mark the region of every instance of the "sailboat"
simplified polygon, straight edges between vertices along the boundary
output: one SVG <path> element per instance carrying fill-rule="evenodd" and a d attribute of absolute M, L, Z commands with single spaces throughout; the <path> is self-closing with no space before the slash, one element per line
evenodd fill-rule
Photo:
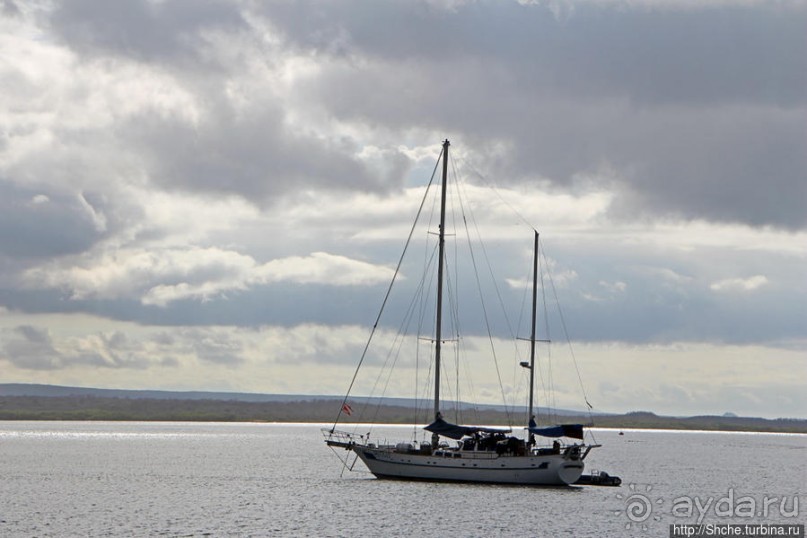
<path fill-rule="evenodd" d="M 534 237 L 532 297 L 532 325 L 530 341 L 530 360 L 521 362 L 521 366 L 529 370 L 529 418 L 525 429 L 528 436 L 524 439 L 511 434 L 513 429 L 453 424 L 445 420 L 441 412 L 441 349 L 444 342 L 442 334 L 446 223 L 446 205 L 449 141 L 444 140 L 439 162 L 443 163 L 438 238 L 436 297 L 436 320 L 434 328 L 434 374 L 433 421 L 423 429 L 431 433 L 431 441 L 392 443 L 374 443 L 366 436 L 338 430 L 336 426 L 342 416 L 352 411 L 346 397 L 343 402 L 334 426 L 323 430 L 328 447 L 350 451 L 362 462 L 372 474 L 381 479 L 416 480 L 531 485 L 567 485 L 576 483 L 584 472 L 585 460 L 591 450 L 601 445 L 584 443 L 584 427 L 579 424 L 564 424 L 538 427 L 533 414 L 535 377 L 536 314 L 538 259 L 538 232 Z M 552 446 L 538 447 L 535 436 L 555 438 Z"/>

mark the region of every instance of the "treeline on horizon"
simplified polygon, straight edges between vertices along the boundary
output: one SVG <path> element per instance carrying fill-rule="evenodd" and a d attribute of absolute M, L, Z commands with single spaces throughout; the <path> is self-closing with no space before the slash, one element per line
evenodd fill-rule
<path fill-rule="evenodd" d="M 91 421 L 189 421 L 212 422 L 294 422 L 331 423 L 336 419 L 341 402 L 332 399 L 322 400 L 315 399 L 291 402 L 250 402 L 231 400 L 210 400 L 160 399 L 83 396 L 44 397 L 39 396 L 0 396 L 0 420 L 68 420 Z M 598 415 L 594 417 L 561 417 L 560 422 L 579 423 L 607 428 L 667 429 L 807 433 L 807 419 L 772 419 L 720 416 L 703 416 L 683 418 L 660 416 L 647 412 L 635 412 L 622 415 Z M 367 405 L 351 402 L 351 416 L 342 415 L 341 422 L 374 422 L 396 424 L 424 423 L 428 419 L 429 411 L 418 412 L 410 407 L 383 405 Z M 470 424 L 505 425 L 522 423 L 524 417 L 493 410 L 465 411 L 458 417 L 450 409 L 444 412 L 447 420 Z M 538 421 L 549 422 L 539 415 Z"/>

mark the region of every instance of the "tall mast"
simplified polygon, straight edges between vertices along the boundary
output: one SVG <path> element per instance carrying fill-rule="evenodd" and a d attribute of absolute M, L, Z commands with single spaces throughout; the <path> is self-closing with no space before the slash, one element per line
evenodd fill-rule
<path fill-rule="evenodd" d="M 529 420 L 534 416 L 533 410 L 534 404 L 534 382 L 535 360 L 536 332 L 537 306 L 537 280 L 539 237 L 537 230 L 534 236 L 533 284 L 532 295 L 532 317 L 531 326 L 530 349 L 530 364 L 529 409 Z"/>
<path fill-rule="evenodd" d="M 443 150 L 441 202 L 439 233 L 439 239 L 437 293 L 435 336 L 435 377 L 434 408 L 435 420 L 440 416 L 440 381 L 441 361 L 442 315 L 443 278 L 444 262 L 445 224 L 448 162 L 449 142 L 447 138 L 443 144 Z M 436 433 L 432 433 L 432 447 L 437 448 L 440 436 Z"/>

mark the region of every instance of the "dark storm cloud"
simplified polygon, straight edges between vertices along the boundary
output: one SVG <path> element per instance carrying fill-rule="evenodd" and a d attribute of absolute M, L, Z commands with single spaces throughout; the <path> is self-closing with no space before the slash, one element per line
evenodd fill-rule
<path fill-rule="evenodd" d="M 387 2 L 368 8 L 363 2 L 323 2 L 314 0 L 290 3 L 272 3 L 262 7 L 286 38 L 299 47 L 337 56 L 360 55 L 383 61 L 449 62 L 472 58 L 491 66 L 504 65 L 517 81 L 526 84 L 524 90 L 549 91 L 595 99 L 610 95 L 645 103 L 722 103 L 738 101 L 761 102 L 789 105 L 806 102 L 803 90 L 807 81 L 807 60 L 802 53 L 805 6 L 782 5 L 679 7 L 662 5 L 656 8 L 576 2 L 573 14 L 560 21 L 547 7 L 509 2 L 469 2 L 448 10 L 422 2 Z M 447 64 L 444 79 L 434 78 L 437 87 L 455 77 Z"/>
<path fill-rule="evenodd" d="M 576 3 L 571 16 L 559 21 L 546 7 L 497 2 L 475 2 L 446 11 L 423 3 L 385 3 L 370 10 L 358 3 L 304 3 L 266 5 L 268 15 L 292 44 L 332 58 L 333 64 L 325 66 L 319 85 L 301 88 L 342 119 L 403 129 L 421 127 L 458 134 L 482 161 L 492 161 L 491 142 L 503 142 L 511 148 L 502 162 L 516 176 L 543 175 L 563 185 L 580 173 L 615 172 L 624 184 L 625 197 L 617 207 L 622 216 L 657 214 L 796 229 L 807 226 L 807 152 L 803 151 L 807 133 L 807 47 L 802 33 L 807 23 L 807 6 L 800 4 L 723 5 L 679 8 L 669 5 L 655 8 Z"/>

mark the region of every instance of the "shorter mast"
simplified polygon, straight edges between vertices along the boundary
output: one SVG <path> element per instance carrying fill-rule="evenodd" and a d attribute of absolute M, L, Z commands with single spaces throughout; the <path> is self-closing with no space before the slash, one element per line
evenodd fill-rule
<path fill-rule="evenodd" d="M 530 373 L 529 400 L 529 420 L 534 419 L 534 382 L 535 360 L 536 331 L 537 311 L 537 281 L 539 234 L 535 230 L 534 241 L 533 278 L 532 301 L 532 315 L 531 326 L 530 349 L 530 363 L 529 367 Z"/>

